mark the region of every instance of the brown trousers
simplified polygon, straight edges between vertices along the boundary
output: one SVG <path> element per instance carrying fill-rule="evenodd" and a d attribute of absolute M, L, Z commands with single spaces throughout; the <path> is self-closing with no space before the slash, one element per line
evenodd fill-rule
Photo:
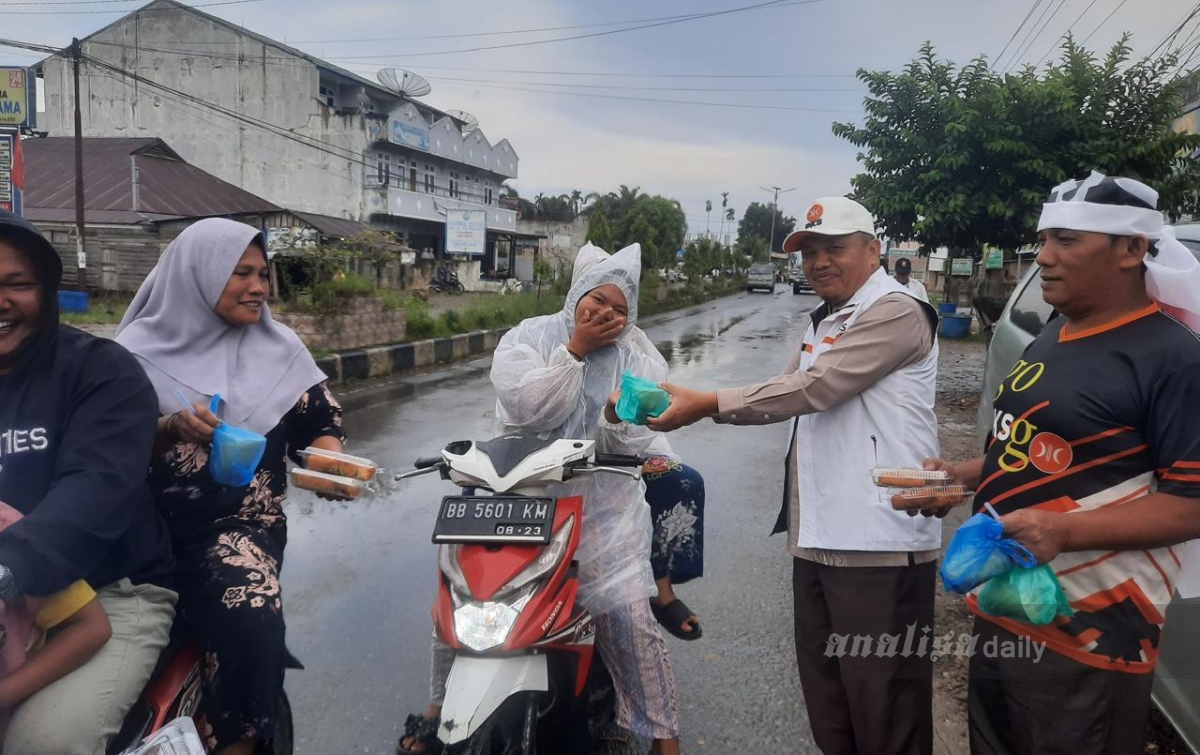
<path fill-rule="evenodd" d="M 921 652 L 920 639 L 933 637 L 936 562 L 900 567 L 848 567 L 828 566 L 795 558 L 793 575 L 795 635 L 800 680 L 815 743 L 825 755 L 931 755 L 933 740 L 932 693 L 932 661 L 929 651 Z M 880 652 L 879 642 L 885 635 L 899 637 L 899 653 Z M 849 637 L 843 644 L 836 639 Z"/>
<path fill-rule="evenodd" d="M 976 653 L 971 658 L 968 698 L 970 746 L 972 755 L 1141 755 L 1145 750 L 1146 727 L 1150 708 L 1154 674 L 1133 674 L 1089 667 L 1046 649 L 1039 659 L 1010 657 L 986 649 L 989 645 L 1015 647 L 1021 638 L 990 622 L 976 618 L 974 632 L 977 637 Z"/>

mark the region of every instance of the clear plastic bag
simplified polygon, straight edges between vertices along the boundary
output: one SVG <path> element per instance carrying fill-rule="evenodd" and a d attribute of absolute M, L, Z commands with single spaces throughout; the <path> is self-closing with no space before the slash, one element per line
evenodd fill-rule
<path fill-rule="evenodd" d="M 139 745 L 130 750 L 125 751 L 122 755 L 205 755 L 206 751 L 191 718 L 182 717 L 169 722 L 160 729 L 149 736 Z"/>
<path fill-rule="evenodd" d="M 875 485 L 887 488 L 913 488 L 944 484 L 948 483 L 949 477 L 947 472 L 940 470 L 920 470 L 896 467 L 877 467 L 871 470 L 872 479 Z"/>
<path fill-rule="evenodd" d="M 235 487 L 240 487 L 250 484 L 266 449 L 266 437 L 222 422 L 214 431 L 209 467 L 214 480 L 220 484 Z M 216 415 L 220 400 L 220 394 L 213 397 L 211 411 Z"/>
<path fill-rule="evenodd" d="M 978 596 L 978 608 L 984 613 L 994 616 L 1008 618 L 1036 625 L 1050 624 L 1057 615 L 1071 616 L 1074 612 L 1070 606 L 1055 574 L 1047 563 L 1033 568 L 1015 568 L 991 579 L 983 587 Z"/>
<path fill-rule="evenodd" d="M 625 371 L 622 376 L 620 397 L 616 406 L 616 415 L 624 422 L 637 425 L 645 425 L 649 418 L 657 417 L 669 407 L 670 395 L 660 388 L 655 381 L 635 376 Z"/>
<path fill-rule="evenodd" d="M 310 446 L 297 454 L 305 460 L 305 467 L 312 471 L 369 482 L 375 479 L 379 471 L 378 465 L 368 459 L 348 455 Z"/>
<path fill-rule="evenodd" d="M 1019 565 L 1028 568 L 1036 566 L 1036 559 L 1029 550 L 1015 540 L 1003 536 L 1003 526 L 990 504 L 986 504 L 989 513 L 979 513 L 973 516 L 957 529 L 947 549 L 940 571 L 944 586 L 949 591 L 965 594 L 992 578 L 1002 575 Z"/>

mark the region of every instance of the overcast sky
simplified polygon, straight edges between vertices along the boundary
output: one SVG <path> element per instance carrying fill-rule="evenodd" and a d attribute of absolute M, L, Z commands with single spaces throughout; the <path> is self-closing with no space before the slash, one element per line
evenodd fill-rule
<path fill-rule="evenodd" d="M 693 232 L 705 230 L 705 199 L 719 208 L 721 191 L 730 191 L 730 205 L 740 213 L 750 201 L 770 201 L 760 185 L 797 189 L 779 198 L 784 211 L 798 216 L 814 196 L 845 193 L 856 170 L 855 149 L 831 135 L 831 121 L 860 119 L 863 89 L 853 76 L 857 68 L 894 70 L 909 61 L 927 39 L 942 55 L 960 63 L 982 53 L 995 60 L 1033 5 L 1033 0 L 739 0 L 557 0 L 251 0 L 203 9 L 372 78 L 382 65 L 409 68 L 429 78 L 434 91 L 424 99 L 438 108 L 471 111 L 492 142 L 508 137 L 521 157 L 520 179 L 514 183 L 524 197 L 572 190 L 609 192 L 622 183 L 682 200 Z M 1088 47 L 1106 50 L 1124 31 L 1132 32 L 1135 51 L 1147 53 L 1197 6 L 1189 0 L 1043 0 L 1005 55 L 1004 66 L 1025 46 L 1025 34 L 1040 17 L 1046 27 L 1028 46 L 1023 62 L 1039 61 L 1072 24 L 1077 40 L 1092 35 Z M 0 1 L 4 38 L 61 46 L 90 33 L 144 3 Z M 731 10 L 754 4 L 764 7 L 618 33 L 530 45 L 525 43 L 619 30 L 661 18 Z M 0 64 L 31 63 L 37 58 L 0 48 Z M 465 49 L 514 44 L 522 46 L 469 52 Z M 718 211 L 713 210 L 712 231 L 719 230 Z"/>

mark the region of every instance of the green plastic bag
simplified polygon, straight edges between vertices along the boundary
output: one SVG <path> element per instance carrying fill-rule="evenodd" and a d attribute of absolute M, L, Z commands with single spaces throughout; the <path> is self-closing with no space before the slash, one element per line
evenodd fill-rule
<path fill-rule="evenodd" d="M 637 425 L 645 425 L 649 418 L 658 416 L 668 408 L 670 400 L 669 394 L 661 389 L 654 381 L 634 376 L 628 372 L 624 372 L 621 381 L 621 392 L 616 408 L 616 415 L 624 422 Z"/>
<path fill-rule="evenodd" d="M 987 581 L 978 595 L 978 607 L 983 613 L 1036 625 L 1050 624 L 1057 615 L 1072 616 L 1073 612 L 1053 571 L 1047 563 L 1033 568 L 1015 568 Z"/>

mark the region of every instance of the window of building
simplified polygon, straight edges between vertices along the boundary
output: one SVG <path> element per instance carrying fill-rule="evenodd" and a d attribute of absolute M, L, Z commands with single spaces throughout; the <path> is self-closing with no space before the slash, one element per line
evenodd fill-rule
<path fill-rule="evenodd" d="M 449 196 L 454 197 L 458 197 L 459 193 L 459 173 L 452 171 L 450 172 L 449 189 Z"/>
<path fill-rule="evenodd" d="M 485 203 L 489 205 L 493 204 L 493 189 L 489 187 L 485 189 Z"/>
<path fill-rule="evenodd" d="M 436 169 L 430 164 L 424 164 L 424 189 L 426 193 L 434 193 Z"/>
<path fill-rule="evenodd" d="M 321 82 L 319 85 L 319 99 L 328 107 L 333 107 L 336 95 L 336 85 L 329 82 Z"/>

